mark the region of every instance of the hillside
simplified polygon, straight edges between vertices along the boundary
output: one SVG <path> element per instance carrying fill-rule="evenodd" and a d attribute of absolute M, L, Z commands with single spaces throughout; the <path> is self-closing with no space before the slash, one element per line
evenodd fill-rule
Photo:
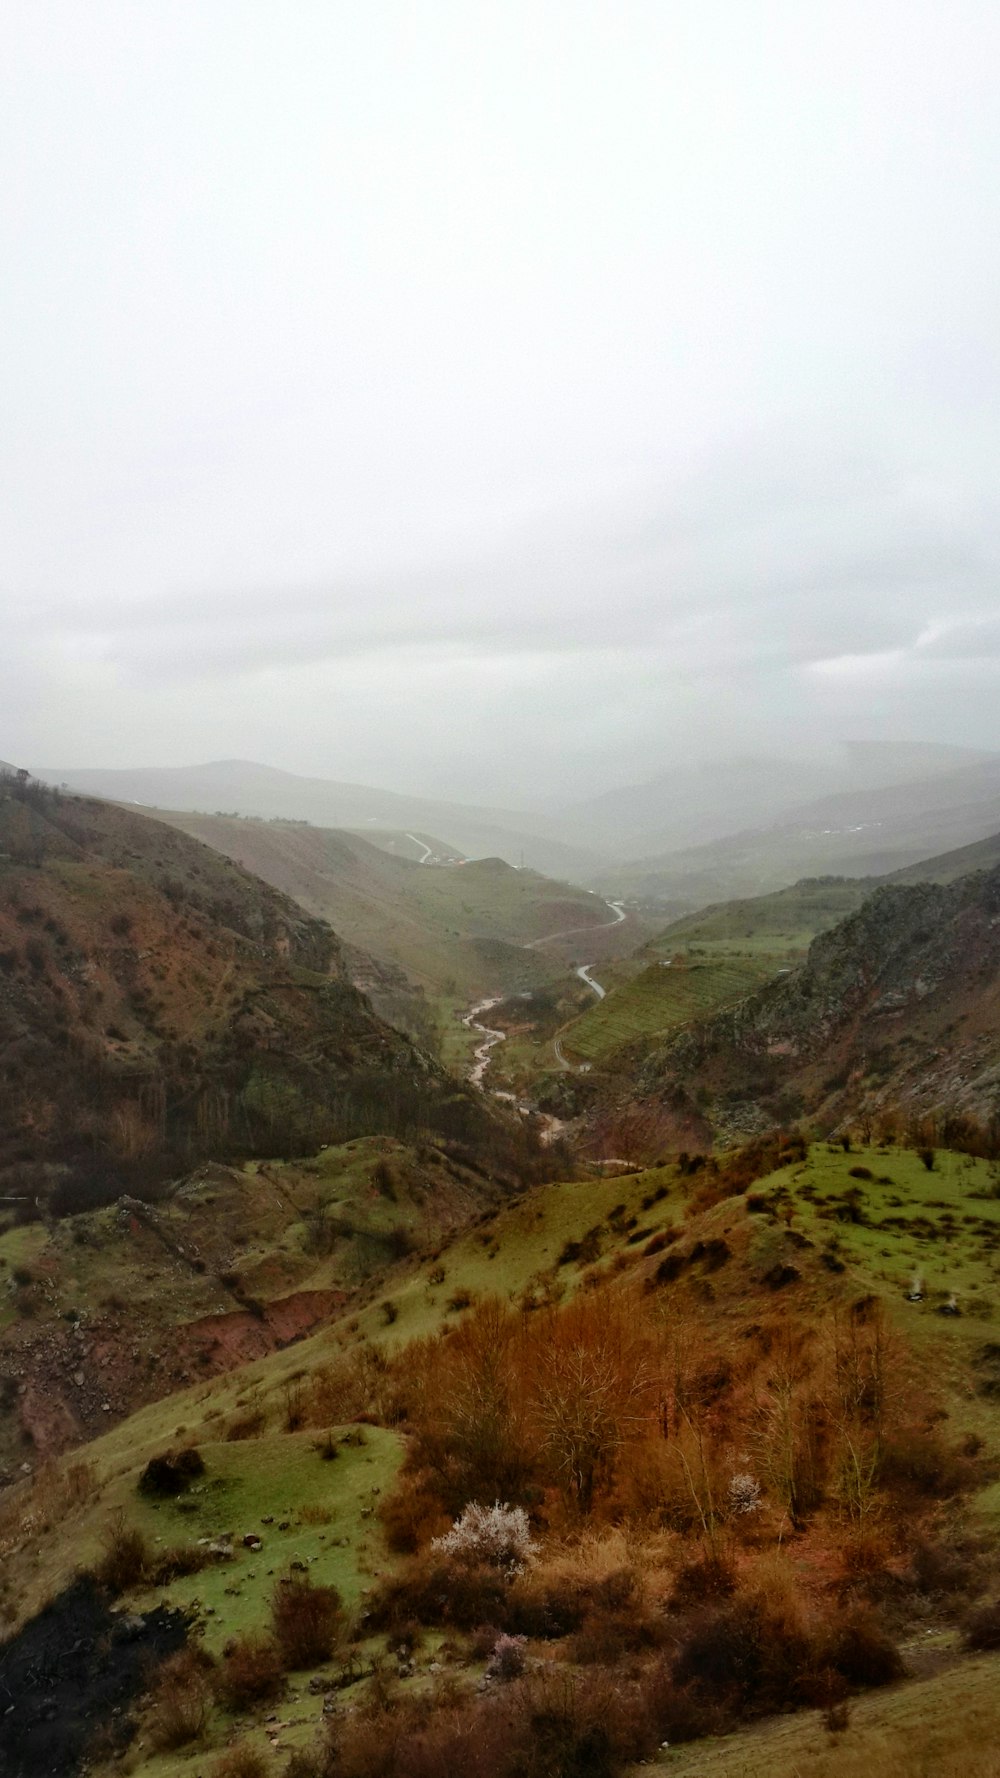
<path fill-rule="evenodd" d="M 905 884 L 923 882 L 947 883 L 976 871 L 993 869 L 1000 861 L 1000 834 L 993 834 L 980 841 L 918 862 L 892 874 L 886 881 Z"/>
<path fill-rule="evenodd" d="M 599 927 L 609 918 L 602 902 L 588 892 L 490 857 L 452 865 L 421 864 L 388 851 L 355 834 L 293 823 L 192 815 L 170 811 L 157 817 L 232 858 L 330 923 L 343 939 L 403 968 L 415 983 L 437 994 L 446 988 L 468 999 L 494 989 L 519 990 L 547 978 L 556 966 L 546 947 L 526 948 L 564 928 Z"/>
<path fill-rule="evenodd" d="M 224 812 L 309 822 L 328 828 L 428 831 L 460 854 L 478 857 L 498 855 L 515 865 L 522 861 L 547 874 L 588 879 L 602 862 L 600 848 L 556 838 L 546 817 L 525 812 L 477 808 L 332 780 L 306 777 L 247 761 L 226 760 L 193 767 L 89 769 L 37 769 L 42 780 L 110 800 L 148 805 L 165 810 L 187 810 L 209 814 Z"/>
<path fill-rule="evenodd" d="M 997 1438 L 996 1163 L 940 1152 L 930 1172 L 913 1151 L 772 1142 L 717 1168 L 698 1159 L 625 1177 L 549 1185 L 411 1258 L 330 1326 L 225 1375 L 204 1375 L 9 1488 L 0 1509 L 6 1649 L 11 1773 L 78 1770 L 77 1755 L 30 1764 L 39 1734 L 95 1736 L 94 1677 L 78 1663 L 61 1693 L 43 1663 L 20 1680 L 18 1628 L 47 1600 L 49 1649 L 73 1635 L 80 1604 L 67 1587 L 82 1564 L 103 1576 L 106 1647 L 145 1642 L 147 1665 L 89 1770 L 110 1778 L 124 1757 L 136 1778 L 408 1777 L 411 1771 L 620 1778 L 640 1764 L 670 1773 L 829 1773 L 834 1756 L 853 1773 L 936 1715 L 931 1741 L 946 1773 L 985 1773 L 973 1744 L 995 1739 L 997 1654 L 969 1652 L 959 1627 L 996 1595 Z M 433 1542 L 474 1498 L 523 1501 L 529 1561 L 452 1554 Z M 191 1624 L 191 1653 L 177 1668 L 159 1667 L 152 1632 L 156 1609 Z M 299 1649 L 284 1634 L 283 1596 L 327 1628 Z M 194 1450 L 191 1473 L 150 1483 L 146 1469 Z"/>
<path fill-rule="evenodd" d="M 416 1246 L 438 1243 L 500 1202 L 511 1181 L 494 1153 L 484 1165 L 467 1147 L 441 1139 L 409 1145 L 378 1135 L 354 1140 L 296 1162 L 205 1163 L 151 1203 L 123 1193 L 113 1205 L 57 1220 L 18 1221 L 0 1202 L 0 1388 L 10 1397 L 0 1420 L 0 1487 L 10 1482 L 24 1457 L 40 1462 L 101 1433 L 143 1404 L 289 1345 L 339 1316 Z"/>
<path fill-rule="evenodd" d="M 805 1114 L 828 1127 L 846 1116 L 896 1105 L 909 1115 L 939 1109 L 990 1119 L 994 1113 L 1000 1081 L 1000 868 L 948 882 L 881 887 L 845 920 L 813 941 L 804 964 L 769 983 L 735 1008 L 689 1030 L 647 1058 L 637 1081 L 637 1092 L 670 1099 L 689 1115 L 696 1100 L 705 1126 L 722 1135 Z"/>
<path fill-rule="evenodd" d="M 753 826 L 703 845 L 643 859 L 606 874 L 600 879 L 604 892 L 631 896 L 647 902 L 685 900 L 693 907 L 736 896 L 753 896 L 775 890 L 805 875 L 880 876 L 903 870 L 930 857 L 980 841 L 1000 829 L 1000 764 L 991 759 L 960 769 L 878 789 L 840 793 L 794 808 L 769 825 Z"/>
<path fill-rule="evenodd" d="M 60 795 L 7 779 L 0 788 L 0 1078 L 3 1090 L 0 1166 L 4 1192 L 29 1198 L 85 1189 L 106 1197 L 119 1186 L 189 1165 L 194 1159 L 302 1152 L 320 1142 L 374 1130 L 396 1134 L 428 1122 L 485 1130 L 483 1101 L 460 1095 L 425 1055 L 379 1019 L 349 979 L 340 941 L 330 927 L 226 859 L 172 828 L 106 804 Z"/>

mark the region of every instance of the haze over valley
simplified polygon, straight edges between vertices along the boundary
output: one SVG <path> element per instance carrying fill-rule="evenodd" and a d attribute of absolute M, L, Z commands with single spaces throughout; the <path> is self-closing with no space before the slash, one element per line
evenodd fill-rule
<path fill-rule="evenodd" d="M 1000 332 L 999 328 L 1000 12 L 984 0 L 759 0 L 320 3 L 10 0 L 0 60 L 0 319 L 6 348 L 0 462 L 0 1778 L 1000 1778 Z"/>

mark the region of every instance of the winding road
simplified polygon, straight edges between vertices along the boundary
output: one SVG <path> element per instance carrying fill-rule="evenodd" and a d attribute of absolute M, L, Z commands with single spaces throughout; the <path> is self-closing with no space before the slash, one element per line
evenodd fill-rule
<path fill-rule="evenodd" d="M 506 1038 L 506 1033 L 481 1022 L 480 1015 L 488 1012 L 506 997 L 497 993 L 478 1002 L 461 1018 L 467 1028 L 480 1034 L 482 1041 L 475 1047 L 473 1064 L 469 1076 L 470 1083 L 483 1091 L 485 1076 L 494 1048 Z M 608 901 L 604 905 L 613 912 L 612 919 L 596 927 L 591 924 L 562 930 L 529 942 L 524 948 L 533 949 L 562 938 L 580 933 L 604 930 L 622 923 L 627 916 L 621 902 Z M 575 973 L 602 1000 L 606 995 L 606 989 L 590 974 L 593 964 L 577 966 Z M 575 1065 L 565 1058 L 558 1036 L 553 1045 L 560 1068 L 567 1072 L 580 1073 L 590 1072 L 590 1064 Z M 513 1101 L 523 1113 L 531 1112 L 534 1108 L 520 1103 L 509 1093 L 495 1093 L 496 1097 Z M 408 832 L 407 837 L 418 845 L 423 844 Z"/>
<path fill-rule="evenodd" d="M 408 839 L 417 847 L 421 848 L 423 854 L 417 862 L 422 865 L 426 863 L 428 858 L 432 855 L 432 849 L 412 833 L 406 831 L 404 836 Z"/>
<path fill-rule="evenodd" d="M 597 926 L 590 923 L 558 931 L 527 943 L 524 948 L 532 949 L 541 947 L 556 940 L 583 932 L 593 933 L 622 923 L 626 917 L 625 911 L 621 902 L 606 901 L 605 906 L 613 910 L 614 918 Z"/>

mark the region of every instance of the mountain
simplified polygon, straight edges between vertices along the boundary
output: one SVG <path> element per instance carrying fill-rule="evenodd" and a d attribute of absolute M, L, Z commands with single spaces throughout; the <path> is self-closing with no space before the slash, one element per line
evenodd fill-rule
<path fill-rule="evenodd" d="M 732 1009 L 691 1028 L 648 1056 L 639 1073 L 635 1092 L 671 1103 L 723 1138 L 803 1116 L 826 1127 L 891 1105 L 909 1116 L 930 1111 L 992 1119 L 1000 1099 L 1000 870 L 1000 866 L 947 882 L 888 885 L 875 890 L 854 913 L 812 941 L 805 964 L 782 974 Z"/>
<path fill-rule="evenodd" d="M 329 828 L 428 830 L 460 853 L 476 857 L 498 855 L 515 865 L 524 862 L 548 875 L 587 877 L 601 866 L 600 849 L 565 843 L 551 836 L 551 824 L 545 816 L 478 808 L 419 798 L 350 783 L 301 776 L 251 762 L 232 760 L 192 767 L 38 770 L 41 780 L 110 800 L 168 809 L 304 820 Z"/>
<path fill-rule="evenodd" d="M 750 813 L 755 827 L 774 822 L 805 803 L 829 795 L 881 789 L 951 773 L 980 764 L 1000 765 L 1000 756 L 970 749 L 932 744 L 849 743 L 834 753 L 796 759 L 763 757 L 734 758 L 676 766 L 652 779 L 554 810 L 554 829 L 560 836 L 632 858 L 709 843 L 743 828 Z"/>
<path fill-rule="evenodd" d="M 433 995 L 445 992 L 467 999 L 499 990 L 516 991 L 547 979 L 564 968 L 558 947 L 537 944 L 562 929 L 606 929 L 609 915 L 603 902 L 590 892 L 528 870 L 515 869 L 498 857 L 451 864 L 420 863 L 371 842 L 366 836 L 299 823 L 158 811 L 158 818 L 223 853 L 334 925 L 343 939 L 378 959 L 403 969 L 410 980 Z M 635 944 L 638 929 L 633 919 L 623 942 Z"/>
<path fill-rule="evenodd" d="M 328 925 L 201 843 L 145 816 L 8 778 L 0 782 L 0 1195 L 107 1198 L 134 1181 L 148 1182 L 208 1155 L 215 1159 L 309 1151 L 320 1143 L 372 1130 L 391 1134 L 425 1125 L 482 1134 L 490 1120 L 483 1100 L 458 1090 L 426 1055 L 378 1018 L 350 980 L 341 941 Z"/>
<path fill-rule="evenodd" d="M 892 874 L 886 881 L 894 883 L 914 883 L 928 881 L 940 883 L 947 883 L 979 870 L 990 870 L 1000 863 L 1000 833 L 995 833 L 982 840 L 918 862 Z"/>
<path fill-rule="evenodd" d="M 928 857 L 981 840 L 1000 829 L 1000 759 L 991 759 L 905 783 L 841 793 L 800 805 L 771 825 L 750 827 L 709 844 L 641 860 L 601 877 L 604 892 L 671 901 L 686 898 L 692 907 L 735 896 L 767 893 L 806 875 L 879 876 L 901 870 Z"/>

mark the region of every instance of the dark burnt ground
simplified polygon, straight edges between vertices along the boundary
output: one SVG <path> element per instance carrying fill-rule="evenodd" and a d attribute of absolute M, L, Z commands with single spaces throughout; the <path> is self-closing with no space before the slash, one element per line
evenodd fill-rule
<path fill-rule="evenodd" d="M 81 1770 L 88 1751 L 97 1743 L 103 1753 L 125 1744 L 131 1733 L 130 1706 L 149 1684 L 160 1661 L 183 1645 L 188 1627 L 183 1614 L 159 1608 L 142 1616 L 111 1612 L 107 1599 L 89 1578 L 82 1578 L 59 1595 L 0 1650 L 0 1778 L 71 1778 Z"/>

